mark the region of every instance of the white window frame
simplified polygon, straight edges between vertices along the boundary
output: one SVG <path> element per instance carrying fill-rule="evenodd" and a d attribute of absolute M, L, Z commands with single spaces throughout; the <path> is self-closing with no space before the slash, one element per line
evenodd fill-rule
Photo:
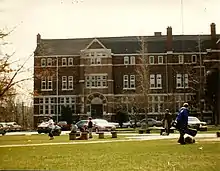
<path fill-rule="evenodd" d="M 129 87 L 129 79 L 128 75 L 123 75 L 123 89 L 128 89 Z"/>
<path fill-rule="evenodd" d="M 178 62 L 179 64 L 183 64 L 184 62 L 184 55 L 178 55 Z"/>
<path fill-rule="evenodd" d="M 53 77 L 52 76 L 48 76 L 47 80 L 48 78 L 47 83 L 47 90 L 53 90 L 53 81 L 52 83 Z"/>
<path fill-rule="evenodd" d="M 100 65 L 101 63 L 101 58 L 99 56 L 96 60 L 96 64 Z"/>
<path fill-rule="evenodd" d="M 46 60 L 47 59 L 43 58 L 41 60 L 41 65 L 42 67 L 46 67 Z"/>
<path fill-rule="evenodd" d="M 197 55 L 192 55 L 191 58 L 191 62 L 193 63 L 197 63 Z M 195 59 L 195 60 L 194 61 L 194 59 Z"/>
<path fill-rule="evenodd" d="M 47 86 L 46 88 L 46 79 L 47 78 L 43 77 L 41 79 L 41 90 L 46 90 Z"/>
<path fill-rule="evenodd" d="M 158 64 L 163 64 L 163 56 L 158 56 Z"/>
<path fill-rule="evenodd" d="M 68 66 L 73 66 L 73 58 L 68 58 Z"/>
<path fill-rule="evenodd" d="M 62 76 L 62 90 L 67 90 L 67 76 Z"/>
<path fill-rule="evenodd" d="M 67 58 L 62 58 L 62 66 L 67 66 Z"/>
<path fill-rule="evenodd" d="M 149 56 L 149 64 L 154 64 L 156 62 L 154 60 L 154 56 Z"/>
<path fill-rule="evenodd" d="M 135 89 L 135 75 L 130 75 L 130 89 Z"/>
<path fill-rule="evenodd" d="M 156 86 L 157 84 L 156 88 L 161 89 L 162 89 L 162 75 L 161 74 L 157 74 L 156 77 L 156 83 L 157 81 Z"/>
<path fill-rule="evenodd" d="M 73 90 L 73 76 L 68 76 L 68 88 L 69 90 Z"/>
<path fill-rule="evenodd" d="M 183 88 L 182 83 L 182 74 L 176 74 L 176 88 Z M 179 84 L 179 85 L 178 86 L 178 84 Z"/>
<path fill-rule="evenodd" d="M 155 74 L 150 74 L 150 89 L 155 89 L 156 85 L 155 87 Z"/>
<path fill-rule="evenodd" d="M 44 114 L 44 106 L 43 105 L 39 105 L 39 114 Z"/>
<path fill-rule="evenodd" d="M 97 75 L 93 75 L 93 74 L 91 75 L 87 75 L 86 78 L 86 88 L 104 88 L 108 87 L 107 82 L 107 76 L 106 74 L 102 75 L 104 74 Z"/>
<path fill-rule="evenodd" d="M 129 58 L 130 57 L 126 56 L 124 58 L 124 65 L 129 65 Z"/>
<path fill-rule="evenodd" d="M 130 59 L 130 64 L 135 65 L 136 64 L 135 57 L 136 56 L 131 56 Z"/>
<path fill-rule="evenodd" d="M 47 66 L 52 66 L 52 59 L 51 58 L 47 58 Z"/>
<path fill-rule="evenodd" d="M 185 88 L 189 88 L 189 81 L 188 74 L 184 74 L 184 80 Z"/>
<path fill-rule="evenodd" d="M 48 114 L 50 114 L 49 107 L 49 105 L 44 105 L 45 112 L 46 116 Z M 46 113 L 46 111 L 47 111 L 47 112 Z"/>

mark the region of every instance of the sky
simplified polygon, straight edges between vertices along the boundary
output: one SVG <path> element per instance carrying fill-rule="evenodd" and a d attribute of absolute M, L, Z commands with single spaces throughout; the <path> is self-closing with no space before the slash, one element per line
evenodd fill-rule
<path fill-rule="evenodd" d="M 20 64 L 32 54 L 36 46 L 36 36 L 39 32 L 42 38 L 58 38 L 62 39 L 67 38 L 93 37 L 108 36 L 121 36 L 152 35 L 156 32 L 161 32 L 166 35 L 166 28 L 171 25 L 173 29 L 173 34 L 210 34 L 210 25 L 212 22 L 216 23 L 216 27 L 217 33 L 220 33 L 220 19 L 219 14 L 220 0 L 181 0 L 166 0 L 0 0 L 0 30 L 8 31 L 15 30 L 3 40 L 9 44 L 0 46 L 1 50 L 5 53 L 10 54 L 14 52 L 13 60 L 19 60 L 18 64 Z M 30 96 L 27 96 L 28 92 L 32 91 L 33 87 L 33 81 L 22 83 L 22 89 L 19 89 L 22 95 L 22 100 L 30 101 Z M 33 75 L 33 57 L 31 57 L 26 64 L 26 68 L 30 70 L 20 75 L 18 79 L 27 77 Z M 1 39 L 0 44 L 4 44 Z"/>

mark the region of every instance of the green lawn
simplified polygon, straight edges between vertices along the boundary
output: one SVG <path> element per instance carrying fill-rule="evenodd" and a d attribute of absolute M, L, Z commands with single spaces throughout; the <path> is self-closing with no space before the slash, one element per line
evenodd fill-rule
<path fill-rule="evenodd" d="M 30 144 L 47 143 L 51 143 L 68 142 L 74 142 L 69 140 L 69 135 L 67 135 L 55 136 L 54 140 L 50 141 L 48 135 L 44 134 L 40 134 L 38 135 L 25 135 L 1 136 L 0 139 L 0 145 L 18 144 Z M 98 135 L 96 133 L 94 136 L 93 134 L 93 139 L 88 140 L 90 141 L 94 141 L 99 140 L 105 141 L 106 140 L 112 140 L 125 139 L 126 136 L 118 135 L 118 138 L 116 139 L 112 139 L 111 136 L 112 135 L 105 135 L 105 138 L 103 139 L 98 139 Z M 82 140 L 73 140 L 76 142 L 82 142 Z M 83 140 L 86 141 L 87 143 L 87 140 Z"/>
<path fill-rule="evenodd" d="M 135 170 L 140 171 L 165 171 L 163 170 L 172 171 L 190 170 L 197 171 L 220 171 L 220 142 L 211 142 L 199 141 L 195 144 L 182 146 L 176 143 L 176 140 L 158 140 L 156 141 L 146 141 L 124 142 L 120 142 L 96 144 L 82 144 L 60 145 L 44 146 L 22 147 L 8 147 L 0 148 L 0 169 L 21 169 L 62 170 L 93 171 L 131 171 Z M 0 137 L 1 141 L 3 137 L 7 142 L 7 144 L 16 141 L 25 142 L 26 140 L 21 140 L 21 136 L 8 136 Z M 29 140 L 32 136 L 32 140 L 39 138 L 41 142 L 42 139 L 50 143 L 51 141 L 46 140 L 47 136 L 43 135 L 30 136 Z M 68 142 L 67 136 L 56 137 L 55 141 L 62 140 Z M 23 136 L 23 138 L 27 138 L 29 136 Z"/>

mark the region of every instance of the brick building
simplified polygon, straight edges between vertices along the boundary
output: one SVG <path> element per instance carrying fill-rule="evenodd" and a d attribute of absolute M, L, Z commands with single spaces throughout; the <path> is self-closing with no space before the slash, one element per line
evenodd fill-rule
<path fill-rule="evenodd" d="M 90 116 L 98 118 L 102 117 L 110 120 L 114 120 L 118 106 L 122 106 L 130 113 L 134 113 L 134 105 L 143 103 L 142 99 L 135 98 L 144 96 L 140 88 L 143 82 L 138 81 L 140 77 L 139 67 L 143 66 L 147 66 L 148 89 L 147 100 L 147 104 L 142 105 L 147 107 L 148 114 L 153 117 L 159 117 L 163 114 L 165 109 L 168 108 L 173 112 L 177 111 L 183 102 L 189 102 L 197 115 L 201 110 L 205 115 L 210 108 L 202 103 L 203 107 L 198 106 L 200 100 L 204 98 L 204 87 L 206 67 L 211 67 L 204 62 L 212 60 L 209 53 L 217 49 L 216 45 L 219 37 L 215 31 L 215 24 L 211 24 L 211 35 L 173 35 L 171 26 L 167 28 L 167 34 L 163 35 L 158 31 L 152 36 L 137 37 L 139 36 L 117 37 L 83 38 L 75 39 L 42 39 L 40 34 L 37 35 L 37 47 L 35 51 L 34 62 L 34 89 L 35 93 L 34 102 L 34 119 L 36 124 L 42 117 L 49 115 L 60 116 L 62 105 L 68 106 L 72 108 L 73 116 L 78 116 L 85 117 Z M 144 113 L 140 106 L 135 108 L 140 116 Z"/>

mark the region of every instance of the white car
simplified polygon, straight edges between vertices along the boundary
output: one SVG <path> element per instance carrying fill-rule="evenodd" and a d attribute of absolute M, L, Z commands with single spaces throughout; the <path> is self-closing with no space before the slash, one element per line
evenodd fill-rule
<path fill-rule="evenodd" d="M 207 131 L 207 123 L 205 122 L 200 121 L 197 117 L 189 116 L 188 119 L 188 126 L 191 128 L 198 129 L 196 130 L 203 131 Z"/>

